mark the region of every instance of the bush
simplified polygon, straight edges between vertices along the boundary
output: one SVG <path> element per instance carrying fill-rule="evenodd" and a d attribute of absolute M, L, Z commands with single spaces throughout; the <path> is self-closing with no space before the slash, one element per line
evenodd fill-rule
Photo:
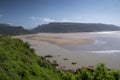
<path fill-rule="evenodd" d="M 31 49 L 29 44 L 22 41 L 18 39 L 14 39 L 6 37 L 7 38 L 2 37 L 4 38 L 0 38 L 0 80 L 120 80 L 120 72 L 119 70 L 115 70 L 109 71 L 105 65 L 106 64 L 101 63 L 97 64 L 94 72 L 92 72 L 86 69 L 85 68 L 81 70 L 76 73 L 67 72 L 63 71 L 59 71 L 54 67 L 53 67 L 49 61 L 45 60 L 45 58 L 38 56 L 34 53 L 34 49 Z"/>

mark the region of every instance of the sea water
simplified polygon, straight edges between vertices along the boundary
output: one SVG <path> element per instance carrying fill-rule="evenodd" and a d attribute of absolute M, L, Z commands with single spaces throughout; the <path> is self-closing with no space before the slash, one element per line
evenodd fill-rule
<path fill-rule="evenodd" d="M 73 51 L 85 51 L 89 52 L 87 51 L 98 53 L 119 53 L 120 51 L 120 37 L 118 36 L 117 38 L 117 35 L 113 37 L 96 37 L 92 38 L 94 42 L 95 43 L 83 45 L 61 45 L 60 47 Z M 113 33 L 111 34 L 116 33 L 118 32 L 98 32 L 94 33 L 89 33 L 92 34 L 108 34 L 111 35 L 109 34 Z"/>

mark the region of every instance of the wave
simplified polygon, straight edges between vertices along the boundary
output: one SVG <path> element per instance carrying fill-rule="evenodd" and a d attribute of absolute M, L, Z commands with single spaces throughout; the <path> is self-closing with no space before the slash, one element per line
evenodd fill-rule
<path fill-rule="evenodd" d="M 120 53 L 120 50 L 108 50 L 104 51 L 89 51 L 93 53 L 98 53 L 109 54 Z"/>
<path fill-rule="evenodd" d="M 120 33 L 120 31 L 104 31 L 102 32 L 89 32 L 89 34 L 109 34 L 116 33 Z"/>

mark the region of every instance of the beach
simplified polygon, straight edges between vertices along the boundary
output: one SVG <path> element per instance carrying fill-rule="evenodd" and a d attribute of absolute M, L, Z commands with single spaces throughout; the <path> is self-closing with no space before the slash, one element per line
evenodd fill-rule
<path fill-rule="evenodd" d="M 19 38 L 26 42 L 26 41 L 30 44 L 32 48 L 34 48 L 37 55 L 40 56 L 52 55 L 54 57 L 48 58 L 46 58 L 52 62 L 56 61 L 59 64 L 58 69 L 63 68 L 67 70 L 70 69 L 76 69 L 80 68 L 84 66 L 94 66 L 98 63 L 101 62 L 106 64 L 109 68 L 114 69 L 120 69 L 120 62 L 119 64 L 120 58 L 119 60 L 120 55 L 119 52 L 114 54 L 114 52 L 111 54 L 107 53 L 109 52 L 104 53 L 100 53 L 85 51 L 78 51 L 66 49 L 60 46 L 63 45 L 84 45 L 93 44 L 95 42 L 93 38 L 100 37 L 111 37 L 113 38 L 117 36 L 118 39 L 120 34 L 119 32 L 116 33 L 109 33 L 111 34 L 105 33 L 61 33 L 57 34 L 51 33 L 41 33 L 37 34 L 25 35 L 18 36 L 15 38 Z M 72 63 L 76 63 L 77 64 L 72 64 Z"/>
<path fill-rule="evenodd" d="M 36 35 L 38 36 L 30 36 L 26 38 L 29 39 L 36 40 L 43 41 L 55 44 L 62 45 L 81 45 L 90 44 L 94 42 L 92 39 L 80 39 L 66 38 L 59 37 L 49 36 L 40 36 Z"/>

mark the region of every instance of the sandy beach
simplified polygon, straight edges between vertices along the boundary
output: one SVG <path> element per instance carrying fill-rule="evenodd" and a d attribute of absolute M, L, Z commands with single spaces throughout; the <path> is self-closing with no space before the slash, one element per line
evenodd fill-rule
<path fill-rule="evenodd" d="M 60 37 L 46 36 L 42 36 L 36 35 L 38 36 L 30 36 L 26 38 L 29 39 L 36 40 L 43 41 L 56 44 L 61 45 L 81 45 L 90 44 L 94 42 L 92 39 L 76 39 L 64 38 Z"/>
<path fill-rule="evenodd" d="M 32 48 L 34 48 L 37 55 L 42 56 L 51 55 L 54 57 L 50 58 L 46 58 L 52 62 L 56 61 L 59 65 L 58 69 L 59 68 L 70 69 L 75 69 L 83 67 L 81 66 L 86 66 L 93 65 L 93 66 L 100 62 L 102 62 L 106 64 L 109 68 L 116 69 L 120 69 L 120 62 L 119 64 L 120 58 L 119 60 L 120 55 L 119 53 L 111 54 L 110 54 L 106 52 L 106 54 L 88 52 L 76 51 L 69 50 L 61 47 L 58 45 L 82 45 L 93 44 L 94 42 L 93 38 L 98 37 L 113 37 L 117 36 L 119 39 L 120 33 L 113 33 L 109 34 L 103 33 L 105 34 L 93 33 L 63 33 L 59 34 L 47 33 L 39 33 L 41 34 L 26 35 L 18 36 L 14 38 L 19 38 L 26 42 L 26 40 L 30 44 Z M 73 65 L 74 61 L 76 64 Z"/>

